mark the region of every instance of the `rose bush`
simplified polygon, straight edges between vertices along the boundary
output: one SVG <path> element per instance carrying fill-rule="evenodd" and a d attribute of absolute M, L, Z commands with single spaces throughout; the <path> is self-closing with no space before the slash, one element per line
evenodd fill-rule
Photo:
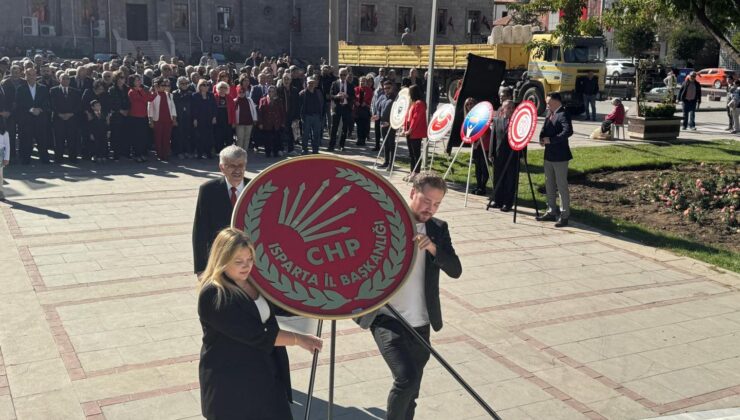
<path fill-rule="evenodd" d="M 740 177 L 736 168 L 732 170 L 718 166 L 707 166 L 701 163 L 706 175 L 700 178 L 694 178 L 690 173 L 683 173 L 674 169 L 662 172 L 650 183 L 645 185 L 646 189 L 640 194 L 641 198 L 656 203 L 659 208 L 679 214 L 691 221 L 701 224 L 713 223 L 716 219 L 732 232 L 738 232 L 740 222 L 738 214 L 740 209 Z"/>

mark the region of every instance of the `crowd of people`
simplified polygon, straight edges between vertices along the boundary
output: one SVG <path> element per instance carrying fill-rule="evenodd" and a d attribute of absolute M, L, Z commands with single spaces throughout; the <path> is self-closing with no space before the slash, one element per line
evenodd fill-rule
<path fill-rule="evenodd" d="M 309 65 L 304 69 L 292 64 L 289 57 L 266 58 L 253 53 L 240 67 L 232 63 L 220 64 L 210 55 L 203 56 L 198 65 L 186 65 L 179 59 L 162 56 L 157 62 L 132 54 L 101 63 L 94 63 L 87 60 L 48 60 L 41 55 L 21 60 L 0 59 L 0 119 L 9 137 L 9 160 L 31 165 L 34 152 L 41 163 L 63 162 L 76 163 L 80 159 L 103 163 L 109 160 L 130 159 L 145 163 L 153 150 L 157 159 L 166 161 L 175 156 L 180 159 L 209 159 L 230 143 L 249 150 L 262 149 L 267 157 L 314 153 L 319 153 L 325 129 L 330 131 L 327 151 L 342 151 L 349 136 L 356 132 L 356 146 L 372 145 L 371 136 L 374 127 L 374 150 L 379 151 L 386 99 L 402 86 L 418 85 L 417 92 L 424 92 L 425 82 L 412 69 L 404 79 L 397 76 L 395 71 L 382 69 L 377 74 L 355 75 L 351 68 L 334 69 L 327 65 Z M 383 87 L 384 81 L 390 81 L 390 91 Z M 438 101 L 439 93 L 435 88 L 434 101 Z M 419 126 L 426 121 L 413 121 Z"/>

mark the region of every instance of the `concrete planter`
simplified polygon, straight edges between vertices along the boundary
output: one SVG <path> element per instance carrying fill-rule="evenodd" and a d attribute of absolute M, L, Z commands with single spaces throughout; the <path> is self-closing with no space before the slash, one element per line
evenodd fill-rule
<path fill-rule="evenodd" d="M 675 139 L 679 137 L 682 118 L 678 117 L 666 118 L 648 118 L 634 116 L 636 117 L 628 117 L 628 130 L 627 135 L 632 139 L 655 140 Z"/>

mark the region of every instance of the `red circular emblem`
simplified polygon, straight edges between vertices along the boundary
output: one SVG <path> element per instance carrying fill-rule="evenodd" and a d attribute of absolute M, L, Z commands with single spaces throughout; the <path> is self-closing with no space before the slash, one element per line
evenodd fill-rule
<path fill-rule="evenodd" d="M 238 201 L 232 217 L 232 225 L 248 234 L 255 244 L 255 260 L 251 275 L 256 285 L 272 302 L 293 313 L 318 319 L 338 319 L 356 317 L 383 306 L 405 280 L 412 267 L 417 248 L 414 241 L 415 223 L 405 201 L 390 183 L 373 171 L 347 160 L 321 156 L 309 156 L 288 160 L 271 166 L 250 181 Z"/>
<path fill-rule="evenodd" d="M 508 129 L 508 143 L 512 150 L 516 151 L 520 151 L 527 147 L 535 133 L 537 122 L 537 107 L 533 102 L 527 100 L 520 103 L 512 114 Z"/>
<path fill-rule="evenodd" d="M 440 104 L 431 119 L 428 129 L 427 137 L 430 142 L 438 141 L 443 139 L 449 135 L 452 129 L 455 113 L 455 107 L 450 104 Z"/>

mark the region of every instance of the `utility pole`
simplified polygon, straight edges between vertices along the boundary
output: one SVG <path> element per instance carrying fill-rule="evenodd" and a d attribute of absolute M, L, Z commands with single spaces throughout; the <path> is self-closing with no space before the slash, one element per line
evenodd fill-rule
<path fill-rule="evenodd" d="M 432 6 L 430 30 L 430 41 L 428 69 L 426 82 L 427 86 L 426 94 L 427 114 L 427 121 L 431 121 L 432 109 L 431 111 L 432 89 L 437 87 L 434 84 L 434 72 L 437 20 L 437 0 L 432 0 Z M 424 142 L 424 150 L 422 154 L 422 168 L 426 167 L 427 156 L 428 152 L 428 138 Z"/>
<path fill-rule="evenodd" d="M 336 67 L 338 64 L 338 49 L 339 27 L 339 0 L 329 0 L 329 58 L 329 65 Z"/>

